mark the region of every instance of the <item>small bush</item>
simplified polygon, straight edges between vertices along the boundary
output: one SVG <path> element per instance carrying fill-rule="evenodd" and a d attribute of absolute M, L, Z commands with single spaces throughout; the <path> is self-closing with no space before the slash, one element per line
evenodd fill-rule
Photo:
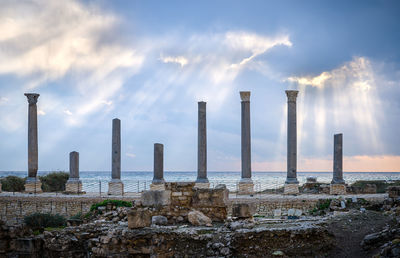
<path fill-rule="evenodd" d="M 17 192 L 24 191 L 25 189 L 25 178 L 23 178 L 15 176 L 8 176 L 2 179 L 1 180 L 2 187 L 1 187 L 3 191 L 12 192 Z"/>
<path fill-rule="evenodd" d="M 50 227 L 54 228 L 66 226 L 66 219 L 62 216 L 57 214 L 55 215 L 50 214 L 46 213 L 35 213 L 24 217 L 24 221 L 26 224 L 28 226 L 35 230 L 39 229 L 40 230 L 44 228 Z"/>
<path fill-rule="evenodd" d="M 43 176 L 39 176 L 39 178 L 42 184 L 42 190 L 45 192 L 52 192 L 65 191 L 65 185 L 69 178 L 69 174 L 65 172 L 53 172 Z"/>
<path fill-rule="evenodd" d="M 105 200 L 99 203 L 93 204 L 90 209 L 90 211 L 93 211 L 98 209 L 98 207 L 103 206 L 107 206 L 107 204 L 111 204 L 116 206 L 117 207 L 132 207 L 132 203 L 127 201 L 117 200 Z"/>
<path fill-rule="evenodd" d="M 81 212 L 78 212 L 78 213 L 70 217 L 69 219 L 77 219 L 75 220 L 82 219 L 84 217 Z"/>

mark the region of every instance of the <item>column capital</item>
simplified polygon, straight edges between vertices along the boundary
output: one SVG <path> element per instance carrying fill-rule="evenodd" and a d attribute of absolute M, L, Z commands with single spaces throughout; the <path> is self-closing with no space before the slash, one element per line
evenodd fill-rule
<path fill-rule="evenodd" d="M 285 92 L 287 96 L 289 102 L 296 102 L 296 99 L 299 91 L 295 90 L 286 90 Z"/>
<path fill-rule="evenodd" d="M 250 101 L 250 91 L 240 91 L 240 96 L 242 101 Z"/>
<path fill-rule="evenodd" d="M 40 96 L 40 94 L 34 93 L 25 93 L 24 95 L 27 97 L 29 105 L 30 104 L 36 104 L 39 96 Z"/>

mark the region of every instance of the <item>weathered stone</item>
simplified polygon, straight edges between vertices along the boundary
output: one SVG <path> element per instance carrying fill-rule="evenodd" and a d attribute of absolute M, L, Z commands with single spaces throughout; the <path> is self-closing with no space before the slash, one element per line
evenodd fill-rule
<path fill-rule="evenodd" d="M 241 169 L 241 183 L 245 183 L 248 189 L 251 184 L 253 184 L 251 177 L 251 142 L 250 119 L 250 91 L 240 91 L 241 103 Z M 242 191 L 244 192 L 239 191 L 238 194 L 248 194 L 249 191 Z"/>
<path fill-rule="evenodd" d="M 292 194 L 298 194 L 299 192 L 299 188 L 298 184 L 285 184 L 284 187 L 284 193 L 285 195 Z"/>
<path fill-rule="evenodd" d="M 188 214 L 188 219 L 191 224 L 197 226 L 208 226 L 212 225 L 212 221 L 209 217 L 205 216 L 202 212 L 195 210 L 194 211 L 190 211 Z"/>
<path fill-rule="evenodd" d="M 138 228 L 149 227 L 151 224 L 151 213 L 149 210 L 145 209 L 139 209 L 141 208 L 137 209 L 132 209 L 128 214 L 128 227 L 132 229 L 133 228 Z"/>
<path fill-rule="evenodd" d="M 250 195 L 254 194 L 254 183 L 252 182 L 246 182 L 245 180 L 241 180 L 238 184 L 238 194 L 241 195 Z"/>
<path fill-rule="evenodd" d="M 298 217 L 299 217 L 303 214 L 302 210 L 298 209 L 295 209 L 295 211 L 294 215 Z"/>
<path fill-rule="evenodd" d="M 81 193 L 82 191 L 82 183 L 79 178 L 79 153 L 75 151 L 71 152 L 70 153 L 69 158 L 70 164 L 69 166 L 70 174 L 69 178 L 66 184 L 66 188 L 65 192 L 70 193 Z"/>
<path fill-rule="evenodd" d="M 289 209 L 288 212 L 288 216 L 294 216 L 295 214 L 295 209 Z"/>
<path fill-rule="evenodd" d="M 391 186 L 389 187 L 388 188 L 388 194 L 389 198 L 398 198 L 400 195 L 400 186 Z"/>
<path fill-rule="evenodd" d="M 282 215 L 282 210 L 280 209 L 275 209 L 274 212 L 274 217 L 281 217 Z"/>
<path fill-rule="evenodd" d="M 159 225 L 164 226 L 168 224 L 168 220 L 165 216 L 157 215 L 158 216 L 153 216 L 152 219 L 152 225 Z"/>
<path fill-rule="evenodd" d="M 363 193 L 370 194 L 375 194 L 377 191 L 377 186 L 374 184 L 366 184 L 363 190 L 362 191 Z"/>
<path fill-rule="evenodd" d="M 141 194 L 141 199 L 140 199 L 142 206 L 154 206 L 152 207 L 164 206 L 169 205 L 171 201 L 171 191 L 161 191 L 153 190 L 149 190 L 147 191 L 143 191 Z"/>
<path fill-rule="evenodd" d="M 330 187 L 330 194 L 333 195 L 342 195 L 346 194 L 346 185 L 344 184 L 331 184 Z"/>
<path fill-rule="evenodd" d="M 165 184 L 163 183 L 152 184 L 154 183 L 150 184 L 150 190 L 154 190 L 163 191 L 166 189 L 165 186 Z"/>
<path fill-rule="evenodd" d="M 37 118 L 37 100 L 40 95 L 35 93 L 25 93 L 24 95 L 27 97 L 29 105 L 28 114 L 28 178 L 36 178 L 37 174 L 38 166 L 38 141 Z"/>
<path fill-rule="evenodd" d="M 207 140 L 206 117 L 206 102 L 198 102 L 198 171 L 196 183 L 208 183 L 207 174 Z"/>
<path fill-rule="evenodd" d="M 120 196 L 124 194 L 124 185 L 122 181 L 118 179 L 112 179 L 112 180 L 108 182 L 108 195 L 120 195 Z"/>
<path fill-rule="evenodd" d="M 317 181 L 317 177 L 313 176 L 310 176 L 306 178 L 306 182 L 309 183 L 316 183 Z"/>
<path fill-rule="evenodd" d="M 333 178 L 331 184 L 345 184 L 345 182 L 343 179 L 343 170 L 342 166 L 343 162 L 343 139 L 342 134 L 335 134 L 334 137 L 334 157 L 333 174 Z"/>
<path fill-rule="evenodd" d="M 121 121 L 116 118 L 112 120 L 112 179 L 120 180 L 121 178 Z"/>
<path fill-rule="evenodd" d="M 255 211 L 255 208 L 253 204 L 245 203 L 234 203 L 236 204 L 232 204 L 232 215 L 233 217 L 242 218 L 252 218 Z"/>
<path fill-rule="evenodd" d="M 25 182 L 25 192 L 30 193 L 41 193 L 42 191 L 41 187 L 41 183 L 39 179 L 40 178 L 34 178 L 28 177 Z"/>
<path fill-rule="evenodd" d="M 210 183 L 200 183 L 196 182 L 195 185 L 196 188 L 200 188 L 207 189 L 210 187 Z"/>
<path fill-rule="evenodd" d="M 284 184 L 298 184 L 297 175 L 297 129 L 296 106 L 296 99 L 298 94 L 298 90 L 286 90 L 285 92 L 287 96 L 288 100 L 288 113 L 287 136 L 287 178 Z M 298 193 L 298 188 L 297 191 Z"/>
<path fill-rule="evenodd" d="M 157 143 L 155 143 L 154 146 L 154 176 L 152 182 L 154 184 L 161 184 L 165 182 L 164 178 L 163 159 L 163 144 Z"/>
<path fill-rule="evenodd" d="M 225 189 L 196 189 L 193 194 L 192 199 L 192 206 L 196 208 L 197 207 L 226 207 L 227 204 L 229 200 L 229 190 Z"/>

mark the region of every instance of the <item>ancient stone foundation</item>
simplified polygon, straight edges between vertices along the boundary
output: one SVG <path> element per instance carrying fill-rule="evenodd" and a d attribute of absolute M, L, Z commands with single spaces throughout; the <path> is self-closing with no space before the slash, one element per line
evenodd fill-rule
<path fill-rule="evenodd" d="M 241 195 L 249 195 L 254 194 L 254 184 L 252 183 L 243 182 L 239 182 L 238 187 L 238 194 Z"/>
<path fill-rule="evenodd" d="M 108 187 L 108 195 L 123 195 L 124 191 L 124 185 L 121 180 L 113 180 L 109 182 Z"/>
<path fill-rule="evenodd" d="M 284 194 L 298 194 L 299 192 L 299 188 L 298 184 L 285 184 L 284 187 Z"/>
<path fill-rule="evenodd" d="M 158 190 L 160 191 L 165 190 L 165 184 L 163 183 L 159 183 L 161 184 L 150 184 L 150 190 Z"/>
<path fill-rule="evenodd" d="M 227 190 L 225 185 L 219 185 L 213 189 L 195 188 L 195 182 L 169 182 L 165 184 L 165 191 L 155 190 L 144 191 L 141 196 L 140 202 L 136 205 L 128 215 L 129 228 L 137 228 L 150 223 L 152 216 L 165 216 L 168 220 L 169 225 L 182 222 L 188 222 L 188 215 L 191 211 L 195 210 L 202 213 L 213 221 L 224 221 L 227 217 L 227 204 L 229 200 L 229 191 Z"/>
<path fill-rule="evenodd" d="M 330 194 L 333 195 L 342 195 L 346 194 L 346 185 L 344 184 L 331 184 L 330 187 Z"/>
<path fill-rule="evenodd" d="M 392 186 L 388 188 L 388 192 L 389 198 L 398 198 L 400 195 L 400 186 Z"/>
<path fill-rule="evenodd" d="M 202 183 L 196 182 L 194 187 L 196 188 L 200 188 L 207 189 L 210 187 L 210 183 Z"/>
<path fill-rule="evenodd" d="M 30 179 L 29 176 L 25 183 L 25 192 L 30 193 L 41 193 L 42 191 L 41 187 L 41 183 L 39 179 L 38 178 Z"/>
<path fill-rule="evenodd" d="M 82 193 L 82 182 L 79 180 L 68 180 L 66 184 L 66 187 L 65 192 L 68 193 Z"/>

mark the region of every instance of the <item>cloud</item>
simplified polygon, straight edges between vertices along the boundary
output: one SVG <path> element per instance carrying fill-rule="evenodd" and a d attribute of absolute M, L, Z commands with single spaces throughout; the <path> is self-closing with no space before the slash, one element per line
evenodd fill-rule
<path fill-rule="evenodd" d="M 9 100 L 8 98 L 4 97 L 0 97 L 0 105 L 2 105 L 6 104 Z"/>
<path fill-rule="evenodd" d="M 69 75 L 72 79 L 70 87 L 70 92 L 79 92 L 79 96 L 70 101 L 71 111 L 74 115 L 74 123 L 69 123 L 66 119 L 68 125 L 80 125 L 86 120 L 88 115 L 100 110 L 105 106 L 110 106 L 112 102 L 108 100 L 117 93 L 128 78 L 138 72 L 144 60 L 144 54 L 139 52 L 133 45 L 127 46 L 116 35 L 120 21 L 118 17 L 111 13 L 105 11 L 94 5 L 85 4 L 74 0 L 59 1 L 41 0 L 31 1 L 5 1 L 0 8 L 0 28 L 2 32 L 0 36 L 0 75 L 13 75 L 20 78 L 25 82 L 23 91 L 32 90 L 42 87 L 50 87 L 49 82 L 60 80 Z M 64 108 L 60 105 L 56 108 L 60 108 L 59 112 L 63 112 Z"/>
<path fill-rule="evenodd" d="M 65 112 L 63 113 L 69 116 L 73 115 L 71 111 L 67 109 L 66 109 L 62 112 Z"/>
<path fill-rule="evenodd" d="M 136 154 L 130 153 L 126 153 L 126 156 L 131 158 L 135 158 L 136 156 Z"/>
<path fill-rule="evenodd" d="M 182 67 L 188 64 L 188 60 L 184 57 L 182 56 L 178 56 L 174 57 L 172 56 L 162 57 L 161 55 L 160 60 L 164 63 L 176 63 L 180 65 Z"/>

